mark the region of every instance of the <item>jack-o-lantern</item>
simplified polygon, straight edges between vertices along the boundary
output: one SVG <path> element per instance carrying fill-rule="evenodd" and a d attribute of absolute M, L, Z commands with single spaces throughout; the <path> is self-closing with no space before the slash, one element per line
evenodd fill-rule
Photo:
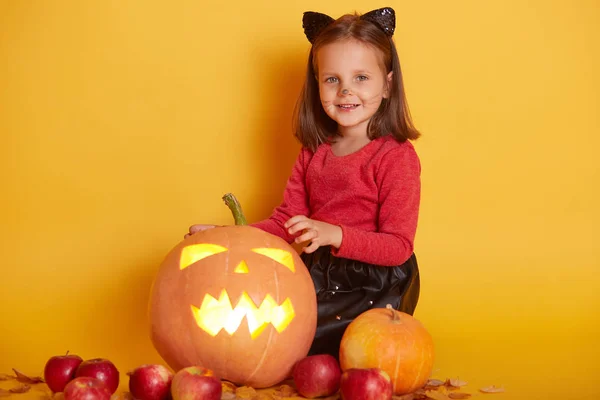
<path fill-rule="evenodd" d="M 308 271 L 295 250 L 281 238 L 247 225 L 236 199 L 229 193 L 223 197 L 235 217 L 236 225 L 208 229 L 187 237 L 170 251 L 160 266 L 152 286 L 149 308 L 152 341 L 157 351 L 169 366 L 175 370 L 194 365 L 209 368 L 222 379 L 258 388 L 271 386 L 289 377 L 294 364 L 307 354 L 315 334 L 317 310 L 315 289 Z"/>

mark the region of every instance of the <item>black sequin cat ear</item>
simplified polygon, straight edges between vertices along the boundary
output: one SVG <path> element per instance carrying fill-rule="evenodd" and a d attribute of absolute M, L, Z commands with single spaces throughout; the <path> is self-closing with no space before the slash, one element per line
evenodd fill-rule
<path fill-rule="evenodd" d="M 361 16 L 361 19 L 369 21 L 374 23 L 382 29 L 386 34 L 386 35 L 391 37 L 394 33 L 395 29 L 395 11 L 390 7 L 386 7 L 371 11 Z"/>
<path fill-rule="evenodd" d="M 304 32 L 309 42 L 312 44 L 321 31 L 335 20 L 333 18 L 327 15 L 316 12 L 308 11 L 303 13 L 303 26 Z"/>

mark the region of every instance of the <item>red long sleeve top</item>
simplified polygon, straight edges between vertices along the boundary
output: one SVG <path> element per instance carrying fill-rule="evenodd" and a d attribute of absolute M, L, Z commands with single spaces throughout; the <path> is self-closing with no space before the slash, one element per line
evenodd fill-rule
<path fill-rule="evenodd" d="M 300 215 L 340 226 L 342 230 L 342 241 L 339 248 L 332 247 L 331 252 L 336 256 L 384 266 L 393 266 L 403 264 L 413 252 L 420 200 L 420 162 L 412 143 L 408 141 L 400 143 L 391 136 L 385 136 L 373 140 L 356 152 L 345 156 L 335 156 L 329 144 L 321 144 L 314 153 L 305 148 L 300 151 L 286 186 L 281 204 L 275 208 L 270 217 L 251 225 L 278 236 L 291 243 L 296 239 L 282 226 L 291 216 Z"/>

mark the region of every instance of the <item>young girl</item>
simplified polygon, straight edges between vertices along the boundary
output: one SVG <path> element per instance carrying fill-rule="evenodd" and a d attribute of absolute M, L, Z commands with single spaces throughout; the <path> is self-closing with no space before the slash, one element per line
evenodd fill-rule
<path fill-rule="evenodd" d="M 391 304 L 394 308 L 412 315 L 418 301 L 420 286 L 418 266 L 413 250 L 420 200 L 420 162 L 410 139 L 417 139 L 419 134 L 412 124 L 405 98 L 399 60 L 392 37 L 395 29 L 395 14 L 392 8 L 382 8 L 363 15 L 345 15 L 336 20 L 323 14 L 312 12 L 304 13 L 303 24 L 305 34 L 312 46 L 309 56 L 305 83 L 296 110 L 296 136 L 303 145 L 283 194 L 283 200 L 269 218 L 251 225 L 281 237 L 289 242 L 306 243 L 301 255 L 314 281 L 318 304 L 318 320 L 316 334 L 309 354 L 329 353 L 338 359 L 339 347 L 344 330 L 353 319 L 366 310 Z M 189 235 L 213 225 L 192 225 L 189 230 Z"/>

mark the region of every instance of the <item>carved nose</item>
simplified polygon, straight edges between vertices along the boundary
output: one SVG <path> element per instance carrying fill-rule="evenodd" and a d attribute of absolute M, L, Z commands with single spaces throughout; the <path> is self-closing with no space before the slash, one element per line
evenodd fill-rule
<path fill-rule="evenodd" d="M 236 267 L 234 271 L 236 273 L 243 274 L 247 274 L 249 271 L 247 264 L 243 259 Z"/>

